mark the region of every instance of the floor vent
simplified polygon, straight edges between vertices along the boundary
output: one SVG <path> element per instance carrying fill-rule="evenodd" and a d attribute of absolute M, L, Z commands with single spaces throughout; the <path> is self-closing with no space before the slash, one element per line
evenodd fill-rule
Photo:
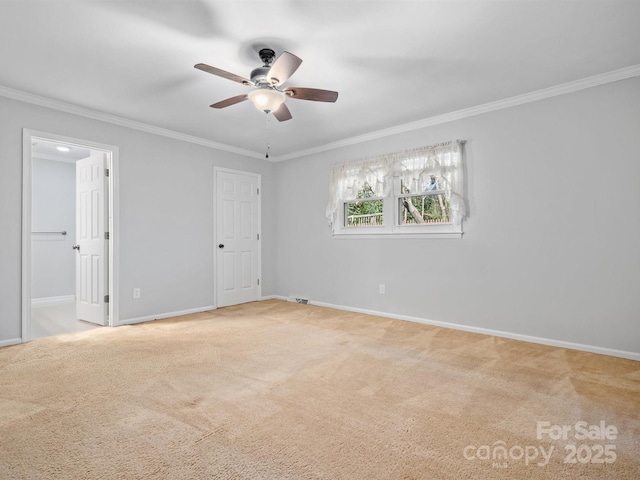
<path fill-rule="evenodd" d="M 291 297 L 288 297 L 288 301 L 290 302 L 303 304 L 307 304 L 309 303 L 309 299 L 300 297 L 289 296 Z"/>

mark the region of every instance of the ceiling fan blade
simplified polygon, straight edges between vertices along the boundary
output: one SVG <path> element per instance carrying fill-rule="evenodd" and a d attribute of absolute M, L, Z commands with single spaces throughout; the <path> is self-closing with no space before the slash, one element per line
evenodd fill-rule
<path fill-rule="evenodd" d="M 211 74 L 224 78 L 246 85 L 254 85 L 251 81 L 245 78 L 208 65 L 201 63 L 194 65 L 194 68 L 198 69 Z"/>
<path fill-rule="evenodd" d="M 248 97 L 247 93 L 246 94 L 238 95 L 218 102 L 210 105 L 210 107 L 219 109 L 227 107 L 245 101 Z"/>
<path fill-rule="evenodd" d="M 320 89 L 296 87 L 288 87 L 284 89 L 284 93 L 293 98 L 297 99 L 324 102 L 335 102 L 338 97 L 338 92 Z"/>
<path fill-rule="evenodd" d="M 277 58 L 271 67 L 268 74 L 269 80 L 273 85 L 279 85 L 287 81 L 290 77 L 298 68 L 302 62 L 302 59 L 290 53 L 285 51 Z"/>
<path fill-rule="evenodd" d="M 281 105 L 276 111 L 272 112 L 274 116 L 277 120 L 281 122 L 289 120 L 293 117 L 292 116 L 288 108 L 285 103 L 282 103 Z"/>

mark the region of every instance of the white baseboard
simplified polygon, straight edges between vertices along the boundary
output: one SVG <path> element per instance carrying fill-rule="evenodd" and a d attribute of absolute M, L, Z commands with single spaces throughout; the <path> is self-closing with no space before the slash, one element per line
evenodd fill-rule
<path fill-rule="evenodd" d="M 12 339 L 0 340 L 0 347 L 2 347 L 14 345 L 22 343 L 22 339 L 20 338 L 14 338 Z"/>
<path fill-rule="evenodd" d="M 115 326 L 129 325 L 178 316 L 204 312 L 217 309 L 215 306 L 207 306 L 175 312 L 164 313 L 160 314 L 121 320 L 113 325 Z M 281 300 L 287 300 L 286 297 L 275 295 L 271 295 L 269 296 L 263 296 L 259 299 L 260 301 L 276 299 Z"/>
<path fill-rule="evenodd" d="M 53 305 L 63 303 L 69 303 L 75 301 L 75 295 L 69 295 L 65 296 L 44 297 L 38 298 L 32 298 L 31 302 L 33 306 L 39 305 L 43 306 L 44 305 Z"/>
<path fill-rule="evenodd" d="M 629 359 L 631 360 L 640 361 L 640 353 L 563 341 L 490 329 L 432 320 L 410 316 L 377 311 L 309 300 L 309 304 L 324 307 L 406 321 L 481 334 L 545 345 Z M 116 326 L 133 324 L 213 310 L 215 306 L 208 306 L 188 310 L 152 315 L 130 319 L 120 320 Z M 288 297 L 277 295 L 269 295 L 260 297 L 261 301 L 277 299 L 277 300 L 288 301 Z M 20 338 L 0 341 L 0 346 L 22 343 Z"/>
<path fill-rule="evenodd" d="M 437 321 L 414 317 L 345 306 L 313 301 L 308 302 L 313 305 L 366 314 L 418 323 L 446 328 L 459 330 L 527 342 L 605 355 L 640 361 L 640 353 L 618 350 L 551 339 L 507 332 L 446 322 Z M 281 298 L 286 301 L 286 296 Z"/>
<path fill-rule="evenodd" d="M 114 326 L 129 325 L 150 321 L 185 315 L 213 310 L 216 308 L 213 306 L 206 306 L 197 308 L 180 311 L 163 313 L 159 314 L 140 317 L 130 319 L 126 319 L 118 321 Z"/>

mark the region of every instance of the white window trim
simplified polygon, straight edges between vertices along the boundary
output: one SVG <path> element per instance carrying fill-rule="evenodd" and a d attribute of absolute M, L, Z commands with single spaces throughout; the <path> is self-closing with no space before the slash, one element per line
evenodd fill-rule
<path fill-rule="evenodd" d="M 381 155 L 374 158 L 337 163 L 332 166 L 329 187 L 329 198 L 326 213 L 334 237 L 353 238 L 400 237 L 413 238 L 462 238 L 462 221 L 467 216 L 464 195 L 464 175 L 462 151 L 463 140 L 453 140 L 439 144 L 401 152 Z M 407 180 L 407 174 L 412 175 L 417 173 L 419 177 L 430 172 L 446 179 L 446 191 L 451 207 L 450 224 L 438 224 L 400 225 L 398 216 L 400 215 L 399 198 L 407 196 L 401 194 L 401 179 Z M 354 200 L 354 190 L 363 182 L 368 183 L 377 195 L 383 194 L 383 227 L 346 227 L 345 216 L 346 208 L 345 204 Z M 410 177 L 413 183 L 418 180 Z"/>
<path fill-rule="evenodd" d="M 399 193 L 399 178 L 394 178 L 393 193 L 382 197 L 365 198 L 368 200 L 383 199 L 383 227 L 346 227 L 346 205 L 355 201 L 354 199 L 342 200 L 338 212 L 338 221 L 333 233 L 334 238 L 421 238 L 448 239 L 463 238 L 462 222 L 457 225 L 449 223 L 422 225 L 401 225 L 398 216 L 398 202 L 401 197 L 428 195 L 430 192 L 405 195 Z"/>
<path fill-rule="evenodd" d="M 393 197 L 388 196 L 371 198 L 371 200 L 379 199 L 383 199 L 383 226 L 377 227 L 346 227 L 346 220 L 345 216 L 346 208 L 346 204 L 355 202 L 353 199 L 347 200 L 341 200 L 341 205 L 338 214 L 338 224 L 335 229 L 334 236 L 339 236 L 343 235 L 350 236 L 363 236 L 370 237 L 373 235 L 383 235 L 385 236 L 394 233 L 389 222 L 385 222 L 389 208 L 393 209 Z M 370 200 L 370 198 L 366 198 L 365 200 Z"/>
<path fill-rule="evenodd" d="M 463 233 L 462 229 L 462 225 L 444 224 L 419 226 L 421 225 L 394 225 L 386 225 L 382 227 L 344 227 L 344 209 L 340 210 L 339 217 L 340 224 L 332 235 L 336 238 L 386 238 L 390 237 L 397 238 L 462 238 Z M 393 216 L 398 215 L 394 213 Z"/>

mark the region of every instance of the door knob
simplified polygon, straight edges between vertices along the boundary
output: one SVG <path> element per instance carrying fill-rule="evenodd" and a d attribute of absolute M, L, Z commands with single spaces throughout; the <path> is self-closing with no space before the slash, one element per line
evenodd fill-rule
<path fill-rule="evenodd" d="M 75 245 L 71 247 L 75 250 L 79 250 L 78 251 L 80 250 L 80 246 L 79 245 Z"/>
<path fill-rule="evenodd" d="M 223 249 L 224 248 L 224 244 L 220 244 L 219 243 L 218 248 Z"/>

